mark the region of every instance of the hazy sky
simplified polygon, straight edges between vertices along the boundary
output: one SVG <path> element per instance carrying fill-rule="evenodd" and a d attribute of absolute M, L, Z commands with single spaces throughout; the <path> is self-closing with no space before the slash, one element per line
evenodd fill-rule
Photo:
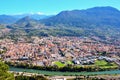
<path fill-rule="evenodd" d="M 60 11 L 67 10 L 81 9 L 85 9 L 98 6 L 111 6 L 116 8 L 120 10 L 120 0 L 0 0 L 0 14 L 16 14 L 31 13 L 47 14 L 51 14 L 49 15 L 59 13 Z"/>

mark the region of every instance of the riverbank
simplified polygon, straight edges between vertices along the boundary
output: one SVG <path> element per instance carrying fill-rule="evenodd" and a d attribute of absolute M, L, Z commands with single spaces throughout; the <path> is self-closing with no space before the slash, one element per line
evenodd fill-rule
<path fill-rule="evenodd" d="M 89 80 L 93 79 L 102 80 L 100 79 L 105 80 L 112 80 L 110 79 L 115 80 L 120 80 L 120 74 L 111 74 L 107 75 L 109 74 L 103 75 L 91 75 L 87 76 L 89 75 L 86 76 L 84 75 L 85 76 L 81 75 L 77 76 L 79 75 L 73 76 L 55 76 L 57 75 L 51 76 L 45 76 L 42 74 L 35 73 L 21 72 L 10 71 L 12 74 L 13 72 L 15 77 L 20 76 L 28 76 L 29 77 L 34 76 L 38 77 L 36 76 L 42 76 L 42 77 L 47 79 L 50 80 L 54 80 L 58 79 L 63 80 L 68 80 L 81 79 L 91 79 Z"/>
<path fill-rule="evenodd" d="M 10 71 L 20 72 L 24 72 L 33 73 L 42 74 L 48 76 L 72 76 L 81 75 L 85 76 L 90 75 L 115 75 L 120 74 L 120 70 L 116 70 L 106 71 L 92 72 L 64 72 L 54 71 L 50 71 L 40 70 L 28 69 L 20 68 L 10 67 Z"/>
<path fill-rule="evenodd" d="M 81 79 L 79 80 L 86 80 L 84 79 L 90 80 L 94 79 L 101 80 L 120 80 L 120 74 L 116 74 L 118 75 L 102 75 L 88 76 L 57 76 L 47 77 L 51 80 L 60 79 L 73 80 L 77 79 L 77 80 Z"/>

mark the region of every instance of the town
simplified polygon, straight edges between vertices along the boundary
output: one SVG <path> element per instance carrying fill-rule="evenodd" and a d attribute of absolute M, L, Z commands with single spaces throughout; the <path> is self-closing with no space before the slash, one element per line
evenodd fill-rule
<path fill-rule="evenodd" d="M 56 37 L 50 36 L 52 37 L 40 37 L 42 38 L 36 37 L 32 37 L 32 41 L 31 42 L 27 42 L 23 39 L 18 39 L 18 41 L 17 42 L 13 42 L 15 41 L 9 39 L 5 39 L 0 41 L 0 48 L 1 52 L 4 52 L 4 54 L 1 54 L 0 57 L 3 58 L 4 61 L 11 62 L 17 62 L 28 63 L 32 63 L 33 65 L 42 66 L 52 66 L 56 65 L 60 63 L 75 65 L 88 65 L 93 64 L 98 60 L 104 60 L 108 62 L 114 62 L 118 65 L 120 65 L 120 54 L 119 56 L 120 51 L 119 46 L 117 46 L 114 44 L 109 44 L 94 40 L 94 39 L 87 38 L 73 37 Z"/>

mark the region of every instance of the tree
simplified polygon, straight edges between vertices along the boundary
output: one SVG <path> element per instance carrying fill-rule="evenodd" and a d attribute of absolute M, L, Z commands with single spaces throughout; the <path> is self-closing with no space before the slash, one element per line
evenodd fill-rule
<path fill-rule="evenodd" d="M 0 61 L 0 80 L 15 80 L 14 77 L 14 75 L 8 72 L 9 68 L 9 66 Z"/>

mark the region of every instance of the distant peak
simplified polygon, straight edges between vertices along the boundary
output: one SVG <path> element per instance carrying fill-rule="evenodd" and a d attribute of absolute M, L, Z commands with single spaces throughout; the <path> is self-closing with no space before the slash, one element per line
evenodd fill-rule
<path fill-rule="evenodd" d="M 26 16 L 23 18 L 19 20 L 25 21 L 34 20 L 29 16 Z"/>
<path fill-rule="evenodd" d="M 113 7 L 109 6 L 102 6 L 104 7 L 97 6 L 99 7 L 95 7 L 87 9 L 88 10 L 103 10 L 112 11 L 110 10 L 115 11 L 119 11 L 119 10 Z"/>
<path fill-rule="evenodd" d="M 26 16 L 22 19 L 31 19 L 30 16 Z"/>
<path fill-rule="evenodd" d="M 35 20 L 29 17 L 31 16 L 27 16 L 25 17 L 20 19 L 15 23 L 19 24 L 20 23 L 21 24 L 23 22 L 27 22 L 28 24 L 29 21 L 33 21 Z"/>

